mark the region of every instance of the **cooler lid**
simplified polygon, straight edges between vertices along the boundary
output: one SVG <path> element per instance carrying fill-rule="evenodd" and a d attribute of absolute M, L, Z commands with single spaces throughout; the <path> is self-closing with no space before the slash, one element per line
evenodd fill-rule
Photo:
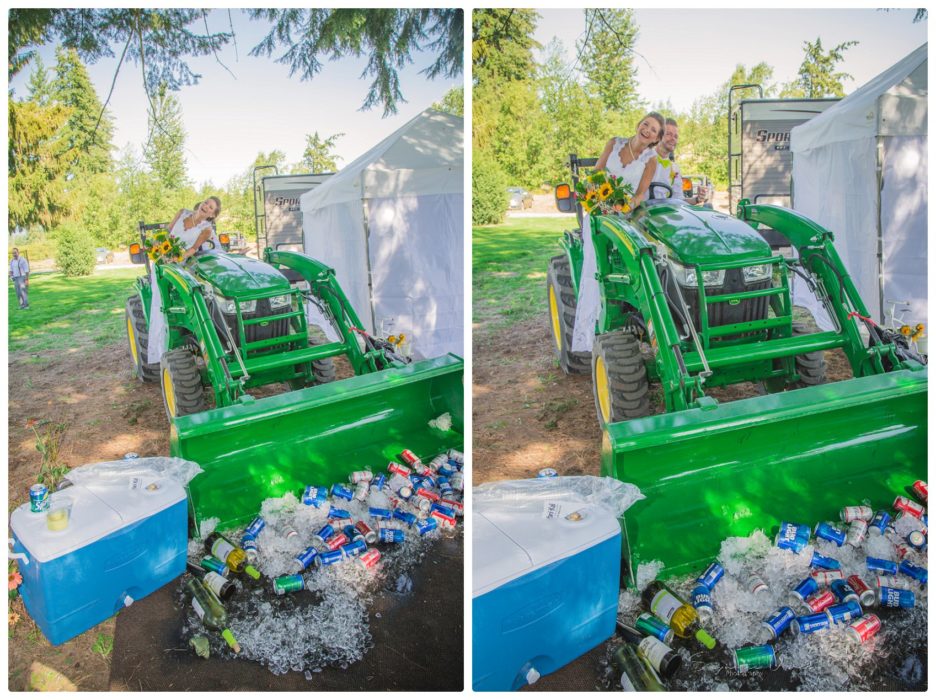
<path fill-rule="evenodd" d="M 83 481 L 82 485 L 103 501 L 120 515 L 125 524 L 130 524 L 147 518 L 162 511 L 186 498 L 185 489 L 175 480 L 164 476 L 148 475 L 135 475 L 118 478 L 99 479 Z"/>
<path fill-rule="evenodd" d="M 509 509 L 495 510 L 488 508 L 474 512 L 473 526 L 473 596 L 479 596 L 525 574 L 574 555 L 610 538 L 619 536 L 620 526 L 618 519 L 604 509 L 587 504 L 565 501 L 560 503 L 545 502 L 541 511 L 526 509 Z"/>

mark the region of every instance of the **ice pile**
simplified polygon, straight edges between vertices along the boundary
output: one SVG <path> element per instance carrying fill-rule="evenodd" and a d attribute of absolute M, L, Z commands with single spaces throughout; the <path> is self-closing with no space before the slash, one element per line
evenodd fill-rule
<path fill-rule="evenodd" d="M 409 467 L 391 461 L 388 474 L 364 476 L 356 472 L 357 483 L 332 486 L 326 499 L 314 487 L 301 498 L 292 493 L 263 501 L 259 515 L 265 524 L 252 541 L 258 551 L 253 565 L 263 576 L 258 580 L 230 575 L 237 592 L 225 605 L 230 629 L 242 648 L 239 657 L 258 661 L 277 675 L 291 671 L 305 672 L 307 678 L 328 666 L 344 668 L 361 659 L 373 644 L 368 622 L 368 609 L 378 591 L 407 593 L 412 587 L 408 574 L 421 562 L 434 538 L 457 536 L 463 507 L 464 462 L 461 453 L 452 449 L 425 465 L 414 456 Z M 348 523 L 337 510 L 348 511 L 350 524 L 362 523 L 376 535 L 380 529 L 401 529 L 402 542 L 367 542 L 368 551 L 380 552 L 378 563 L 368 568 L 358 559 L 361 552 L 344 554 L 339 563 L 327 566 L 313 565 L 301 572 L 306 589 L 277 596 L 273 589 L 274 578 L 297 573 L 296 556 L 312 544 L 321 554 L 329 550 L 316 535 L 328 524 L 339 534 Z M 182 590 L 179 597 L 186 615 L 185 634 L 205 633 L 203 627 Z M 218 634 L 211 634 L 211 652 L 226 658 L 233 656 Z M 207 554 L 199 540 L 189 543 L 190 560 L 197 561 Z M 224 533 L 231 542 L 242 543 L 242 531 Z M 400 590 L 399 580 L 410 582 Z"/>
<path fill-rule="evenodd" d="M 877 615 L 881 622 L 880 632 L 862 644 L 845 633 L 849 623 L 836 625 L 823 632 L 796 635 L 790 627 L 774 642 L 761 621 L 785 605 L 801 616 L 811 612 L 791 596 L 791 590 L 818 568 L 810 567 L 815 553 L 838 561 L 844 578 L 857 574 L 877 595 L 876 578 L 880 572 L 868 569 L 867 557 L 898 563 L 904 561 L 925 569 L 927 564 L 925 539 L 919 549 L 908 545 L 911 537 L 919 547 L 920 537 L 910 533 L 927 533 L 921 506 L 916 514 L 902 511 L 890 519 L 883 532 L 871 524 L 863 541 L 838 545 L 834 542 L 813 537 L 799 552 L 781 548 L 761 530 L 743 538 L 727 538 L 722 544 L 718 560 L 725 572 L 711 592 L 714 613 L 705 626 L 719 641 L 720 654 L 697 654 L 698 647 L 676 641 L 674 645 L 684 657 L 683 666 L 669 683 L 669 690 L 795 690 L 805 691 L 878 690 L 898 680 L 907 685 L 918 683 L 924 671 L 920 656 L 926 653 L 928 596 L 926 584 L 900 573 L 894 582 L 914 592 L 915 604 L 909 608 L 882 607 L 876 599 L 872 606 L 861 606 L 863 613 Z M 781 670 L 769 673 L 754 670 L 740 676 L 733 668 L 732 656 L 735 649 L 772 642 Z M 619 618 L 630 623 L 643 611 L 639 594 L 623 589 L 619 601 Z M 697 582 L 694 575 L 666 582 L 688 601 Z M 753 593 L 745 583 L 754 573 L 768 585 L 765 591 Z M 638 590 L 643 590 L 651 578 L 638 570 Z M 614 674 L 603 667 L 607 687 L 613 687 Z M 833 523 L 840 531 L 848 531 L 849 524 Z M 660 566 L 641 564 L 656 573 Z"/>

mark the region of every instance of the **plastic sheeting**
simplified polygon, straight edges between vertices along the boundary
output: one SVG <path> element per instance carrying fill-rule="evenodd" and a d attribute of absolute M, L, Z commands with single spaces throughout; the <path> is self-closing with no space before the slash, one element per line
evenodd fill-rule
<path fill-rule="evenodd" d="M 95 463 L 76 467 L 67 473 L 66 480 L 74 484 L 83 484 L 102 481 L 115 481 L 156 476 L 169 478 L 174 480 L 184 487 L 196 476 L 203 471 L 197 463 L 179 458 L 167 457 L 146 457 L 141 458 Z"/>
<path fill-rule="evenodd" d="M 590 505 L 605 509 L 615 517 L 620 517 L 633 503 L 645 497 L 636 486 L 608 477 L 586 476 L 565 476 L 493 482 L 483 484 L 472 489 L 472 507 L 478 511 L 510 511 L 529 512 L 532 516 L 541 513 L 546 503 L 574 503 Z"/>

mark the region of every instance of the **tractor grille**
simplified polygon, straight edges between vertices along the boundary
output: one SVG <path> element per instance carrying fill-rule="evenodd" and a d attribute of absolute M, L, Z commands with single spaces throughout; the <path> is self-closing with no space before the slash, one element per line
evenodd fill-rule
<path fill-rule="evenodd" d="M 248 343 L 289 335 L 289 319 L 280 319 L 263 324 L 253 324 L 245 326 L 245 338 Z M 253 319 L 282 313 L 283 309 L 274 312 L 271 308 L 269 299 L 259 299 L 254 313 L 241 315 L 246 319 Z M 239 338 L 236 314 L 222 314 L 235 340 L 239 343 Z"/>
<path fill-rule="evenodd" d="M 734 306 L 726 302 L 708 304 L 708 319 L 710 328 L 726 325 L 766 319 L 768 311 L 768 296 L 744 300 Z M 745 285 L 742 268 L 727 269 L 724 283 L 717 287 L 706 286 L 706 295 L 717 295 L 735 292 L 766 289 L 772 285 L 771 279 Z M 683 287 L 682 292 L 689 308 L 693 324 L 700 329 L 698 289 L 692 287 Z M 739 337 L 744 334 L 733 336 L 726 336 L 726 338 Z"/>

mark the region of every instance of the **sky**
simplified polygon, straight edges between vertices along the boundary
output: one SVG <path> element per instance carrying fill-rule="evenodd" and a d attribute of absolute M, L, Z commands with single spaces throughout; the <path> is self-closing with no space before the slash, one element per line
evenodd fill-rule
<path fill-rule="evenodd" d="M 639 35 L 635 46 L 640 96 L 652 105 L 671 104 L 677 112 L 686 111 L 696 99 L 711 94 L 727 81 L 738 62 L 749 68 L 763 61 L 774 67 L 774 82 L 781 83 L 793 80 L 803 59 L 803 42 L 821 37 L 825 50 L 846 41 L 857 40 L 859 44 L 846 50 L 841 68 L 855 79 L 843 81 L 847 93 L 853 91 L 927 41 L 928 22 L 912 23 L 914 9 L 884 11 L 872 9 L 827 10 L 669 9 L 661 10 L 635 9 Z M 586 29 L 583 10 L 541 10 L 535 38 L 544 46 L 555 36 L 562 41 L 570 63 L 575 60 L 575 41 L 584 37 Z"/>
<path fill-rule="evenodd" d="M 305 135 L 318 131 L 321 138 L 344 132 L 336 145 L 339 167 L 346 165 L 439 99 L 451 88 L 462 84 L 463 78 L 427 80 L 420 72 L 435 59 L 428 54 L 414 54 L 413 63 L 400 71 L 401 88 L 407 103 L 399 102 L 397 115 L 383 119 L 381 106 L 360 112 L 371 78 L 360 79 L 367 58 L 325 62 L 322 71 L 309 82 L 289 77 L 289 67 L 275 62 L 274 58 L 251 57 L 247 54 L 265 36 L 269 24 L 251 20 L 240 10 L 230 11 L 236 38 L 236 53 L 232 42 L 218 52 L 228 71 L 212 57 L 189 59 L 189 67 L 203 76 L 198 85 L 183 87 L 177 93 L 187 134 L 186 159 L 189 176 L 196 185 L 209 181 L 219 187 L 248 168 L 259 151 L 283 150 L 289 163 L 299 161 L 305 146 Z M 129 61 L 122 67 L 108 108 L 115 125 L 114 143 L 119 152 L 129 142 L 139 155 L 147 136 L 147 105 L 139 66 Z M 105 58 L 87 68 L 102 103 L 107 96 L 118 60 Z M 229 31 L 228 11 L 216 10 L 209 13 L 209 27 L 214 31 Z M 19 99 L 26 96 L 25 87 L 31 68 L 27 67 L 10 84 Z M 47 68 L 54 66 L 54 47 L 44 47 L 40 52 Z"/>

